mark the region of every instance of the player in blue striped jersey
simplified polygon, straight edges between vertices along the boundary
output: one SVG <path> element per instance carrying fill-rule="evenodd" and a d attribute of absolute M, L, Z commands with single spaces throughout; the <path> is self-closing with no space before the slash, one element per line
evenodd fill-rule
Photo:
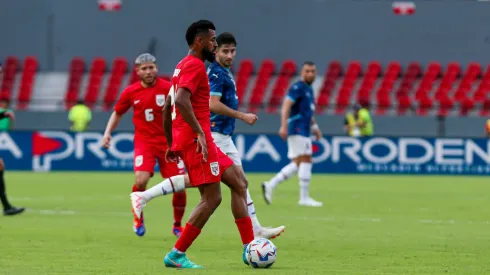
<path fill-rule="evenodd" d="M 232 159 L 235 165 L 242 167 L 241 160 L 236 147 L 233 142 L 231 137 L 235 128 L 235 120 L 239 119 L 252 126 L 258 119 L 256 115 L 251 113 L 245 113 L 238 111 L 238 98 L 236 92 L 236 86 L 230 69 L 236 54 L 236 40 L 231 33 L 222 33 L 217 38 L 218 47 L 216 54 L 216 61 L 211 64 L 208 68 L 208 77 L 211 90 L 210 94 L 211 126 L 212 135 L 215 143 L 220 149 Z M 266 228 L 261 226 L 257 218 L 254 205 L 249 192 L 247 188 L 247 202 L 249 215 L 252 221 L 255 237 L 274 238 L 284 231 L 285 227 L 281 226 L 274 228 Z M 245 179 L 245 174 L 241 168 L 242 175 Z"/>

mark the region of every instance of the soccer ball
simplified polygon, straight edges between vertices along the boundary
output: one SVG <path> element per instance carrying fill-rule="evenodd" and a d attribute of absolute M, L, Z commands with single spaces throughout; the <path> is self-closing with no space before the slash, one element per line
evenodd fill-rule
<path fill-rule="evenodd" d="M 246 249 L 246 256 L 247 260 L 251 267 L 256 268 L 268 268 L 272 266 L 276 260 L 277 254 L 277 249 L 275 245 L 269 240 L 264 238 L 258 238 L 249 243 Z"/>

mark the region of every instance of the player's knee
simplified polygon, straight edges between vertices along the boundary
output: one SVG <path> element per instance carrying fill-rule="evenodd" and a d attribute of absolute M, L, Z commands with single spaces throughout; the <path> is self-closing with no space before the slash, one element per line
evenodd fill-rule
<path fill-rule="evenodd" d="M 213 211 L 218 208 L 221 203 L 222 199 L 221 193 L 219 193 L 212 197 L 207 199 L 206 202 L 209 208 L 213 209 L 211 210 Z"/>
<path fill-rule="evenodd" d="M 135 184 L 138 188 L 138 189 L 142 190 L 146 189 L 147 184 L 150 178 L 144 175 L 140 175 L 136 177 Z"/>

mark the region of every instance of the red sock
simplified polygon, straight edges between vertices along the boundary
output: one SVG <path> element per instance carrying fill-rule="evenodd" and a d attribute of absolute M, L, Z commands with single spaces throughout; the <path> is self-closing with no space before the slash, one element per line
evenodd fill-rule
<path fill-rule="evenodd" d="M 142 189 L 138 188 L 138 187 L 135 183 L 132 188 L 132 192 L 141 192 L 146 190 L 144 189 Z"/>
<path fill-rule="evenodd" d="M 254 239 L 254 234 L 251 219 L 248 215 L 247 217 L 234 220 L 238 228 L 242 241 L 243 244 L 247 244 L 253 241 Z"/>
<path fill-rule="evenodd" d="M 186 192 L 184 191 L 185 192 L 174 193 L 173 195 L 172 202 L 174 214 L 174 226 L 178 227 L 181 226 L 181 222 L 185 211 L 186 203 Z"/>
<path fill-rule="evenodd" d="M 181 252 L 186 252 L 186 250 L 190 247 L 194 240 L 198 237 L 202 230 L 198 228 L 189 223 L 187 223 L 182 233 L 182 234 L 175 244 L 175 248 Z"/>

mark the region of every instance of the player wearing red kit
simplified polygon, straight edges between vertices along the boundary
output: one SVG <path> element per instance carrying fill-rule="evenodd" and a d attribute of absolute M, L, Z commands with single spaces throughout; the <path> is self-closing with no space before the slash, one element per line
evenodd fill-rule
<path fill-rule="evenodd" d="M 145 191 L 148 181 L 152 177 L 157 159 L 158 161 L 161 176 L 165 178 L 184 174 L 184 166 L 182 162 L 165 162 L 165 154 L 167 150 L 167 144 L 162 121 L 162 109 L 171 86 L 170 82 L 157 77 L 157 67 L 155 57 L 150 54 L 141 54 L 135 61 L 137 74 L 142 80 L 127 87 L 122 93 L 115 106 L 114 111 L 107 125 L 103 140 L 103 144 L 106 148 L 110 146 L 111 134 L 118 124 L 123 115 L 132 107 L 133 109 L 133 123 L 135 127 L 134 144 L 134 169 L 136 181 L 133 187 L 132 191 Z M 173 234 L 180 238 L 182 232 L 181 221 L 184 213 L 186 202 L 186 195 L 185 190 L 174 194 L 172 202 L 174 210 L 174 217 Z M 146 231 L 142 212 L 139 216 L 134 215 L 134 231 L 139 236 L 143 236 Z"/>
<path fill-rule="evenodd" d="M 172 78 L 172 86 L 164 110 L 164 127 L 168 143 L 171 148 L 167 153 L 167 160 L 176 161 L 178 156 L 182 159 L 187 169 L 191 185 L 199 189 L 201 197 L 200 202 L 190 216 L 182 234 L 172 250 L 164 257 L 164 262 L 167 267 L 188 268 L 202 268 L 202 266 L 195 264 L 188 259 L 185 253 L 192 243 L 198 236 L 209 218 L 221 202 L 220 180 L 231 189 L 232 210 L 244 247 L 254 239 L 253 229 L 246 202 L 247 181 L 233 161 L 216 146 L 211 135 L 210 126 L 210 110 L 209 106 L 210 92 L 204 61 L 212 61 L 214 57 L 214 52 L 217 46 L 215 28 L 212 22 L 205 20 L 201 20 L 191 24 L 186 33 L 186 39 L 190 49 L 189 54 L 177 65 Z M 247 263 L 243 252 L 242 257 L 245 264 Z"/>

